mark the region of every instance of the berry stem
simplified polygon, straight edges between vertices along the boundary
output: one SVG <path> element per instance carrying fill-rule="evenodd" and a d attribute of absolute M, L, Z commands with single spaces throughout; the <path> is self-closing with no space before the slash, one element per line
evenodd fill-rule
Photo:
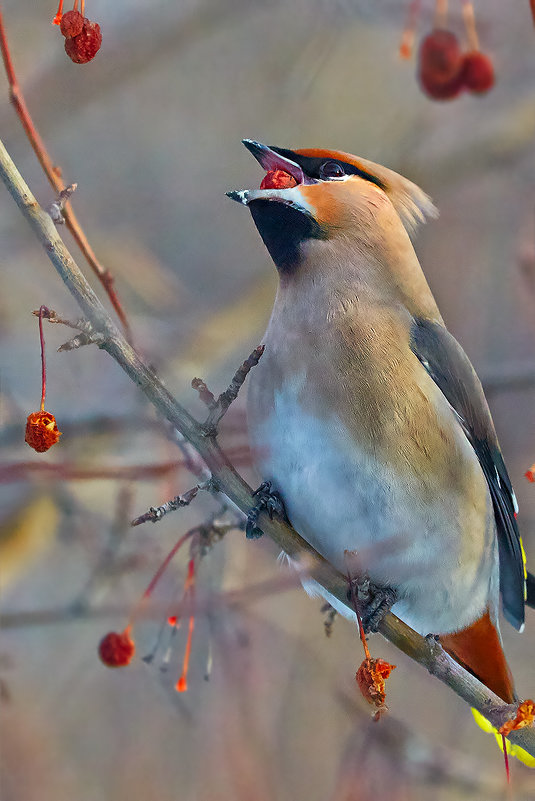
<path fill-rule="evenodd" d="M 407 60 L 411 58 L 413 50 L 416 31 L 420 10 L 421 0 L 411 0 L 408 7 L 405 27 L 403 31 L 399 47 L 399 54 L 401 58 Z"/>
<path fill-rule="evenodd" d="M 43 326 L 43 315 L 49 311 L 45 305 L 41 305 L 39 311 L 39 330 L 41 351 L 42 379 L 42 389 L 41 396 L 40 411 L 44 411 L 46 395 L 46 368 L 45 345 Z"/>
<path fill-rule="evenodd" d="M 179 692 L 183 692 L 187 691 L 187 680 L 194 628 L 195 624 L 195 617 L 194 612 L 190 614 L 189 620 L 188 633 L 183 660 L 182 673 L 177 682 L 174 688 Z M 194 601 L 195 583 L 195 559 L 191 558 L 188 565 L 188 574 L 184 590 L 184 599 L 189 595 L 192 602 Z"/>
<path fill-rule="evenodd" d="M 350 587 L 351 599 L 357 619 L 359 634 L 365 654 L 365 657 L 368 661 L 372 658 L 368 647 L 365 633 L 361 618 L 354 582 L 349 574 L 348 578 Z"/>
<path fill-rule="evenodd" d="M 511 778 L 510 775 L 510 771 L 509 758 L 507 750 L 507 741 L 505 735 L 502 735 L 502 742 L 504 758 L 505 770 L 508 789 L 508 797 L 509 795 Z"/>
<path fill-rule="evenodd" d="M 436 0 L 435 11 L 435 16 L 434 27 L 437 29 L 442 29 L 446 28 L 448 12 L 448 0 Z"/>
<path fill-rule="evenodd" d="M 469 48 L 472 51 L 479 51 L 479 40 L 476 28 L 474 9 L 471 0 L 461 0 L 462 4 L 462 14 L 467 36 Z"/>
<path fill-rule="evenodd" d="M 63 11 L 63 0 L 59 0 L 59 4 L 57 12 L 53 20 L 53 24 L 58 25 L 60 25 Z"/>

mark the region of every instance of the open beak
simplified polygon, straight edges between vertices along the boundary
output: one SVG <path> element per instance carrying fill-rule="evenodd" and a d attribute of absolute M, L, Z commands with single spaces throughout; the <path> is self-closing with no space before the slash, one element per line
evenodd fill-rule
<path fill-rule="evenodd" d="M 266 172 L 281 170 L 291 175 L 298 185 L 316 183 L 313 179 L 308 178 L 297 163 L 279 154 L 266 145 L 250 139 L 241 140 L 245 146 L 254 156 Z M 253 190 L 234 190 L 226 193 L 228 197 L 247 206 L 251 201 L 262 198 L 283 201 L 284 195 L 280 193 L 288 192 L 290 189 L 257 189 Z"/>

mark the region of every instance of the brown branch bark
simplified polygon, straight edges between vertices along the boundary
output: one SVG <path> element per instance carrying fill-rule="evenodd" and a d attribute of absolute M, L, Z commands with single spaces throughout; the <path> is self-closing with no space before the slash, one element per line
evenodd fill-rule
<path fill-rule="evenodd" d="M 221 450 L 214 436 L 207 436 L 202 426 L 173 397 L 151 369 L 145 365 L 114 324 L 71 256 L 48 215 L 41 209 L 0 141 L 0 176 L 68 289 L 93 327 L 106 336 L 101 347 L 112 356 L 157 409 L 194 446 L 212 474 L 216 487 L 247 515 L 255 502 L 252 491 Z M 434 639 L 422 637 L 394 615 L 387 613 L 380 626 L 380 633 L 406 654 L 421 665 L 498 726 L 516 713 L 516 705 L 507 705 L 448 655 Z M 307 573 L 339 600 L 351 608 L 347 595 L 348 585 L 347 578 L 338 572 L 320 555 L 288 524 L 263 512 L 259 517 L 259 527 L 286 553 L 306 567 Z M 510 739 L 535 757 L 535 731 L 532 727 L 510 733 Z"/>
<path fill-rule="evenodd" d="M 6 75 L 8 80 L 10 100 L 25 131 L 28 139 L 45 174 L 58 196 L 65 192 L 66 187 L 62 177 L 61 168 L 54 164 L 28 110 L 22 91 L 18 82 L 10 52 L 1 9 L 0 10 L 0 44 Z M 123 328 L 128 342 L 132 338 L 130 325 L 114 285 L 114 277 L 99 261 L 69 202 L 65 202 L 63 209 L 63 214 L 68 228 L 85 258 L 105 290 Z"/>

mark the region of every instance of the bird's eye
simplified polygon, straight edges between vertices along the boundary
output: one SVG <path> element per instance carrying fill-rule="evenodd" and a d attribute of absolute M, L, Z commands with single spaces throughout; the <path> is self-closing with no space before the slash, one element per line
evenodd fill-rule
<path fill-rule="evenodd" d="M 321 165 L 320 170 L 320 178 L 326 180 L 330 179 L 343 177 L 345 173 L 342 167 L 338 162 L 332 161 L 327 161 Z"/>

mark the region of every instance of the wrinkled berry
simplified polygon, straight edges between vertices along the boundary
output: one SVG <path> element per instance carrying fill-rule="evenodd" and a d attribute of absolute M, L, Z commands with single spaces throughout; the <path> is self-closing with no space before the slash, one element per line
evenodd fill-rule
<path fill-rule="evenodd" d="M 82 32 L 73 37 L 67 37 L 65 41 L 65 51 L 74 63 L 86 63 L 93 59 L 100 48 L 102 41 L 102 36 L 99 24 L 84 18 Z"/>
<path fill-rule="evenodd" d="M 79 35 L 83 28 L 84 16 L 74 9 L 63 14 L 60 21 L 60 31 L 64 37 L 73 37 Z"/>

